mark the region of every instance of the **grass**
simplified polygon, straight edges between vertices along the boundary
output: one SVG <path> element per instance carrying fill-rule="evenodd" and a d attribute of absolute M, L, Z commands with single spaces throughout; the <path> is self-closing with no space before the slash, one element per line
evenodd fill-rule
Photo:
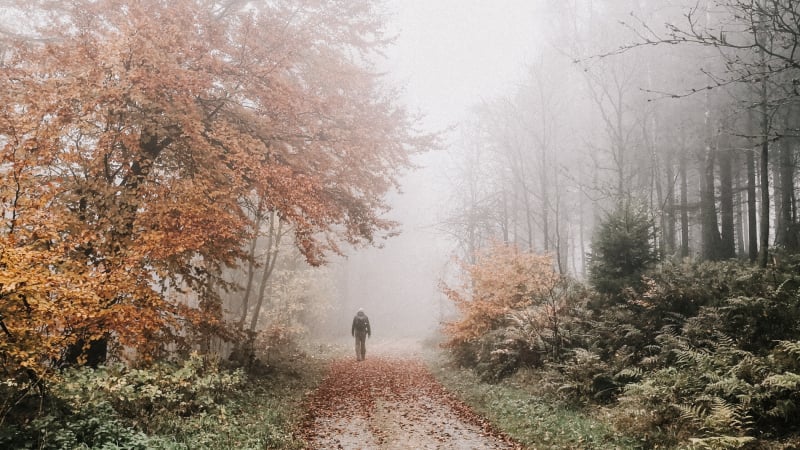
<path fill-rule="evenodd" d="M 480 414 L 487 418 L 501 430 L 527 447 L 538 449 L 632 449 L 641 448 L 637 441 L 614 430 L 602 420 L 601 412 L 577 409 L 553 400 L 534 395 L 523 386 L 508 380 L 495 384 L 487 384 L 470 370 L 456 367 L 448 363 L 443 355 L 439 354 L 428 358 L 431 370 L 440 382 L 450 391 Z"/>

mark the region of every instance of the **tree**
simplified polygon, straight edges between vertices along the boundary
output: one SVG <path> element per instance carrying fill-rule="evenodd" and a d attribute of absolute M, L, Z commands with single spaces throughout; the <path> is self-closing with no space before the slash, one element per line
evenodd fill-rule
<path fill-rule="evenodd" d="M 2 345 L 6 371 L 28 368 L 41 372 L 67 347 L 113 337 L 115 344 L 136 347 L 141 358 L 154 357 L 168 340 L 192 336 L 191 330 L 225 334 L 219 292 L 235 289 L 220 276 L 223 267 L 235 266 L 247 258 L 246 243 L 258 229 L 241 205 L 248 196 L 264 198 L 263 208 L 291 225 L 297 247 L 311 265 L 323 264 L 327 253 L 338 252 L 340 243 L 368 244 L 395 232 L 395 224 L 380 217 L 387 207 L 382 195 L 397 185 L 397 175 L 409 166 L 409 153 L 430 147 L 432 138 L 414 133 L 413 124 L 369 63 L 385 43 L 382 19 L 370 1 L 318 1 L 218 2 L 203 0 L 78 0 L 74 2 L 7 2 L 3 7 L 3 66 L 0 74 L 3 208 L 2 255 L 3 273 L 1 314 L 8 338 Z M 186 302 L 181 292 L 195 292 L 197 301 Z"/>
<path fill-rule="evenodd" d="M 643 209 L 627 203 L 623 205 L 606 217 L 605 221 L 600 224 L 593 241 L 589 270 L 589 281 L 598 292 L 614 296 L 619 295 L 626 287 L 635 287 L 641 284 L 641 276 L 657 259 L 652 247 L 652 224 L 648 214 Z"/>
<path fill-rule="evenodd" d="M 797 92 L 795 88 L 797 73 L 800 68 L 800 57 L 795 50 L 800 42 L 800 20 L 794 3 L 776 0 L 726 0 L 701 2 L 685 11 L 686 24 L 667 23 L 667 33 L 663 35 L 645 25 L 639 35 L 641 41 L 631 46 L 623 46 L 619 51 L 625 51 L 633 47 L 666 43 L 675 44 L 694 44 L 716 49 L 726 62 L 726 69 L 718 73 L 707 72 L 710 81 L 703 91 L 736 84 L 751 84 L 759 87 L 750 106 L 758 115 L 760 128 L 752 137 L 757 140 L 761 162 L 759 170 L 761 189 L 757 264 L 764 268 L 769 261 L 770 199 L 769 152 L 776 128 L 774 119 L 778 110 L 796 103 Z M 779 164 L 790 161 L 781 158 Z M 751 241 L 751 258 L 754 249 Z M 752 167 L 748 156 L 748 168 Z M 779 204 L 784 199 L 777 199 Z"/>

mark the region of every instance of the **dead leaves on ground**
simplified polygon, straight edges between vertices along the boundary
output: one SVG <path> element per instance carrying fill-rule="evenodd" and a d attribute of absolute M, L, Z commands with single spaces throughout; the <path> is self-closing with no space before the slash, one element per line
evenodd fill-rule
<path fill-rule="evenodd" d="M 306 415 L 299 433 L 307 442 L 329 448 L 370 448 L 387 445 L 400 439 L 412 439 L 421 433 L 426 434 L 424 442 L 435 443 L 435 448 L 456 448 L 448 445 L 470 433 L 488 442 L 487 448 L 523 448 L 496 429 L 493 425 L 444 390 L 420 360 L 373 357 L 361 362 L 350 359 L 334 361 L 321 385 L 306 400 Z M 404 448 L 414 448 L 415 444 L 408 442 L 398 442 Z M 425 443 L 418 443 L 420 448 L 426 447 Z"/>

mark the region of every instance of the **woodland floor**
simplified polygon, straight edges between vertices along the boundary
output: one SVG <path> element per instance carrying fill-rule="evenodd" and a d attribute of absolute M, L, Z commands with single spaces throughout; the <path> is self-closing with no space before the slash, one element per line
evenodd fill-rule
<path fill-rule="evenodd" d="M 300 432 L 313 449 L 516 449 L 521 447 L 495 429 L 491 425 L 445 391 L 428 370 L 421 356 L 410 346 L 400 343 L 381 342 L 377 343 L 367 341 L 367 360 L 358 362 L 354 356 L 333 361 L 323 382 L 307 399 L 307 415 Z"/>

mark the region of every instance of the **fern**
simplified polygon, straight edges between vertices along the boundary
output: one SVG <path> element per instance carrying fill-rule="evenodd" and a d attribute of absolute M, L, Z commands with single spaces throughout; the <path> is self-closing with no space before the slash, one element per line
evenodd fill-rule
<path fill-rule="evenodd" d="M 644 357 L 640 362 L 641 365 L 649 367 L 654 367 L 660 364 L 662 359 L 660 356 L 647 356 L 649 357 Z"/>
<path fill-rule="evenodd" d="M 771 368 L 764 359 L 751 354 L 747 354 L 730 370 L 730 374 L 736 377 L 747 381 L 752 384 L 760 383 L 770 372 Z"/>
<path fill-rule="evenodd" d="M 743 407 L 718 397 L 704 395 L 697 398 L 694 404 L 689 405 L 681 404 L 675 406 L 680 412 L 680 419 L 695 426 L 698 430 L 713 433 L 747 432 L 752 426 L 751 419 Z"/>
<path fill-rule="evenodd" d="M 747 436 L 714 436 L 716 437 L 696 438 L 691 438 L 690 441 L 692 449 L 706 449 L 710 450 L 727 449 L 738 449 L 743 447 L 750 443 L 755 442 L 755 438 Z"/>
<path fill-rule="evenodd" d="M 772 389 L 792 391 L 797 391 L 800 384 L 800 375 L 791 372 L 787 372 L 782 374 L 777 374 L 767 377 L 762 384 Z"/>
<path fill-rule="evenodd" d="M 661 351 L 662 347 L 660 345 L 654 344 L 644 345 L 643 349 L 647 352 L 651 354 L 657 354 Z"/>
<path fill-rule="evenodd" d="M 713 356 L 708 351 L 697 349 L 687 348 L 689 349 L 677 350 L 675 352 L 678 366 L 684 368 L 691 368 L 695 367 L 699 368 L 703 368 L 712 366 L 713 360 Z"/>
<path fill-rule="evenodd" d="M 691 405 L 681 404 L 674 405 L 680 412 L 679 418 L 683 421 L 691 424 L 698 428 L 702 428 L 705 418 L 708 414 L 708 410 L 707 405 L 701 403 Z"/>
<path fill-rule="evenodd" d="M 797 359 L 798 362 L 800 362 L 800 341 L 778 341 L 778 344 L 776 346 L 776 350 L 780 351 Z"/>
<path fill-rule="evenodd" d="M 736 377 L 719 377 L 717 380 L 709 384 L 706 389 L 706 392 L 713 392 L 725 397 L 733 397 L 752 390 L 752 385 Z"/>
<path fill-rule="evenodd" d="M 786 420 L 791 417 L 795 415 L 798 409 L 797 403 L 789 399 L 783 399 L 777 401 L 774 407 L 770 409 L 766 412 L 769 416 L 780 419 Z"/>
<path fill-rule="evenodd" d="M 573 362 L 576 364 L 581 364 L 592 363 L 600 361 L 600 357 L 595 353 L 589 350 L 582 348 L 574 348 L 573 351 Z"/>
<path fill-rule="evenodd" d="M 639 367 L 629 367 L 619 371 L 615 374 L 615 378 L 618 379 L 632 381 L 637 381 L 641 379 L 643 374 L 643 370 Z"/>

